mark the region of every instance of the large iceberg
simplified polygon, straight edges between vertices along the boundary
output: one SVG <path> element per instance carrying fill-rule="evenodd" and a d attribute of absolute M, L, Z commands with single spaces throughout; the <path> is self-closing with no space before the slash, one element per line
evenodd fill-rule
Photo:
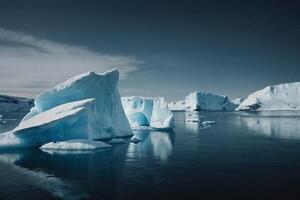
<path fill-rule="evenodd" d="M 130 123 L 131 127 L 135 128 L 142 127 L 150 127 L 154 129 L 171 129 L 175 127 L 175 122 L 173 114 L 169 108 L 165 98 L 161 97 L 152 98 L 146 97 L 132 96 L 134 97 L 122 97 L 122 103 L 127 117 Z"/>
<path fill-rule="evenodd" d="M 195 92 L 188 95 L 185 99 L 185 103 L 188 110 L 195 111 L 232 111 L 238 106 L 233 103 L 230 100 L 227 96 L 225 96 L 209 93 L 198 91 L 200 92 Z"/>
<path fill-rule="evenodd" d="M 29 112 L 29 111 L 34 104 L 32 99 L 30 99 L 19 97 L 10 96 L 4 95 L 0 95 L 0 113 L 13 112 Z"/>
<path fill-rule="evenodd" d="M 249 95 L 239 106 L 236 110 L 254 111 L 267 110 L 300 110 L 300 82 L 295 82 L 293 83 L 288 83 L 271 86 L 268 86 L 261 90 L 259 90 Z"/>
<path fill-rule="evenodd" d="M 19 125 L 12 132 L 16 138 L 13 143 L 20 144 L 21 147 L 34 147 L 42 145 L 46 143 L 74 139 L 108 139 L 116 137 L 132 136 L 132 132 L 128 121 L 123 109 L 118 87 L 119 73 L 116 69 L 110 71 L 103 73 L 88 72 L 74 77 L 40 94 L 35 100 L 35 105 L 27 115 L 23 119 Z M 4 139 L 8 139 L 12 136 L 8 134 Z"/>

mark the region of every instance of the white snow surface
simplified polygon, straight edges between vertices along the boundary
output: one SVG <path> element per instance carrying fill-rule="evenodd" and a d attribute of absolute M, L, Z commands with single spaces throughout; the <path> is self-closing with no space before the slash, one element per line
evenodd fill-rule
<path fill-rule="evenodd" d="M 202 111 L 232 111 L 238 106 L 231 102 L 227 96 L 225 96 L 209 93 L 199 91 L 189 94 L 185 99 L 185 103 L 186 105 L 188 110 L 195 111 L 193 110 Z"/>
<path fill-rule="evenodd" d="M 175 111 L 183 111 L 187 110 L 187 105 L 186 107 L 185 101 L 172 101 L 168 104 L 168 108 L 169 106 L 170 110 Z"/>
<path fill-rule="evenodd" d="M 26 120 L 21 122 L 13 131 L 16 136 L 21 139 L 23 146 L 28 147 L 37 147 L 42 145 L 46 143 L 66 140 L 73 139 L 93 139 L 93 137 L 97 128 L 94 123 L 97 119 L 94 119 L 95 105 L 95 98 L 71 102 L 60 105 L 44 112 L 38 114 Z"/>
<path fill-rule="evenodd" d="M 60 131 L 54 134 L 66 135 L 66 132 L 70 133 L 70 124 L 72 124 L 74 130 L 78 129 L 77 133 L 81 130 L 83 135 L 88 135 L 92 137 L 89 139 L 104 139 L 116 137 L 130 136 L 132 133 L 129 123 L 123 109 L 119 92 L 119 73 L 117 69 L 114 69 L 103 73 L 87 72 L 71 78 L 68 80 L 38 95 L 34 102 L 35 106 L 30 111 L 23 119 L 19 127 L 16 128 L 16 131 L 20 132 L 27 126 L 33 126 L 33 123 L 43 127 L 47 121 L 46 119 L 58 117 L 59 121 L 55 120 L 54 126 Z M 79 108 L 69 110 L 66 103 L 74 102 L 86 99 L 94 99 L 90 106 L 83 106 L 85 111 L 83 114 Z M 52 116 L 50 112 L 35 118 L 34 117 L 51 109 L 64 104 L 63 107 L 55 108 L 60 111 Z M 82 122 L 75 123 L 73 122 L 82 117 Z M 65 115 L 69 116 L 70 113 L 71 119 L 64 118 Z M 36 134 L 33 131 L 31 135 Z M 60 113 L 61 112 L 63 116 Z"/>
<path fill-rule="evenodd" d="M 158 97 L 154 99 L 154 101 L 151 118 L 150 124 L 150 128 L 151 127 L 158 129 L 171 129 L 175 127 L 175 120 L 173 114 L 169 108 L 166 100 L 162 97 Z"/>
<path fill-rule="evenodd" d="M 32 99 L 23 98 L 21 97 L 17 97 L 5 95 L 0 95 L 0 113 L 15 112 L 29 112 L 29 111 L 34 104 Z"/>
<path fill-rule="evenodd" d="M 137 129 L 137 127 L 148 127 L 156 129 L 171 129 L 175 127 L 175 122 L 173 114 L 169 108 L 165 98 L 161 97 L 152 98 L 150 97 L 145 97 L 133 96 L 131 97 L 122 97 L 122 102 L 124 110 L 132 128 Z"/>
<path fill-rule="evenodd" d="M 94 141 L 86 139 L 72 139 L 74 140 L 69 140 L 57 142 L 53 142 L 47 143 L 41 146 L 40 148 L 46 150 L 76 150 L 84 151 L 87 150 L 93 150 L 105 148 L 109 148 L 112 146 L 108 144 L 100 141 Z"/>
<path fill-rule="evenodd" d="M 245 100 L 243 97 L 239 97 L 241 98 L 236 98 L 230 101 L 232 102 L 232 103 L 238 106 Z"/>
<path fill-rule="evenodd" d="M 272 86 L 268 86 L 261 90 L 259 90 L 249 95 L 239 106 L 236 110 L 256 111 L 269 110 L 300 110 L 300 82 L 294 82 L 292 83 L 286 83 Z"/>

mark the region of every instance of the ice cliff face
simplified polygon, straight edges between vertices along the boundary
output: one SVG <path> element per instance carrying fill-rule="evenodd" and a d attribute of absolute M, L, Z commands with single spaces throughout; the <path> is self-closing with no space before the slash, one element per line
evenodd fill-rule
<path fill-rule="evenodd" d="M 300 82 L 295 82 L 293 83 L 288 83 L 271 86 L 267 86 L 266 88 L 257 91 L 249 95 L 239 106 L 236 110 L 254 111 L 269 110 L 300 110 Z"/>
<path fill-rule="evenodd" d="M 19 125 L 14 131 L 15 135 L 26 139 L 28 137 L 35 138 L 32 146 L 36 146 L 41 145 L 47 142 L 71 139 L 106 139 L 116 137 L 130 136 L 132 133 L 129 123 L 123 109 L 120 98 L 118 85 L 119 77 L 119 72 L 116 69 L 103 73 L 88 72 L 74 77 L 40 94 L 34 101 L 35 106 L 30 111 L 23 119 Z"/>
<path fill-rule="evenodd" d="M 148 126 L 157 129 L 171 129 L 175 127 L 174 117 L 172 113 L 169 108 L 165 98 L 161 97 L 154 98 L 133 96 L 134 97 L 122 97 L 122 103 L 126 114 L 130 123 L 131 127 Z"/>
<path fill-rule="evenodd" d="M 34 100 L 25 98 L 9 96 L 5 95 L 0 95 L 0 113 L 13 112 L 29 112 L 30 108 L 34 106 Z"/>
<path fill-rule="evenodd" d="M 200 92 L 195 92 L 188 95 L 185 99 L 185 103 L 187 107 L 188 110 L 197 111 L 230 111 L 234 110 L 237 106 L 231 102 L 227 96 L 223 96 L 199 91 Z"/>

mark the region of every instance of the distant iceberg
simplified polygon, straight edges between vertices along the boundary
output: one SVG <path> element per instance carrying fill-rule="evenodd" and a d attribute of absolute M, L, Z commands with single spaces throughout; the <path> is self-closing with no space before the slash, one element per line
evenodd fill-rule
<path fill-rule="evenodd" d="M 46 143 L 61 141 L 72 139 L 110 139 L 116 137 L 118 138 L 133 135 L 129 123 L 122 106 L 118 85 L 119 77 L 119 72 L 115 69 L 104 73 L 89 72 L 74 77 L 44 92 L 37 97 L 34 102 L 35 105 L 16 128 L 12 131 L 14 138 L 9 132 L 5 137 L 4 143 L 11 138 L 14 140 L 9 144 L 18 144 L 17 147 L 35 147 L 40 146 Z"/>
<path fill-rule="evenodd" d="M 274 110 L 300 110 L 300 82 L 296 82 L 292 83 L 288 83 L 271 86 L 267 86 L 266 88 L 257 91 L 251 94 L 240 104 L 236 110 L 245 111 L 251 111 Z"/>
<path fill-rule="evenodd" d="M 241 98 L 236 98 L 230 101 L 232 102 L 232 103 L 238 106 L 245 100 L 243 97 L 239 97 Z"/>
<path fill-rule="evenodd" d="M 15 112 L 29 112 L 29 111 L 34 105 L 34 100 L 20 97 L 17 97 L 5 95 L 0 95 L 0 113 Z"/>
<path fill-rule="evenodd" d="M 170 109 L 170 110 L 175 111 L 183 111 L 187 109 L 187 107 L 185 103 L 185 101 L 173 101 L 168 104 L 168 105 Z"/>
<path fill-rule="evenodd" d="M 234 103 L 226 96 L 219 95 L 205 92 L 197 91 L 199 92 L 190 93 L 187 97 L 186 95 L 185 101 L 181 101 L 173 102 L 169 103 L 169 108 L 170 106 L 171 110 L 178 111 L 182 110 L 195 111 L 233 111 L 237 106 L 239 106 Z"/>
<path fill-rule="evenodd" d="M 195 92 L 190 94 L 186 97 L 185 102 L 187 106 L 187 109 L 194 111 L 233 111 L 237 106 L 231 102 L 229 98 L 225 96 L 209 93 L 198 91 L 200 92 Z"/>
<path fill-rule="evenodd" d="M 141 129 L 148 127 L 154 129 L 171 129 L 175 127 L 175 122 L 173 114 L 169 108 L 165 98 L 161 97 L 152 98 L 150 97 L 142 97 L 134 96 L 132 97 L 122 97 L 122 102 L 124 109 L 129 121 L 132 128 L 137 129 L 141 126 Z"/>

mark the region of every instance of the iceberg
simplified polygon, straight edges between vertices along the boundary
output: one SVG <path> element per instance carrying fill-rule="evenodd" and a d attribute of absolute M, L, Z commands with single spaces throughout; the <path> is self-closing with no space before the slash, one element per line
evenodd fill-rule
<path fill-rule="evenodd" d="M 30 147 L 38 147 L 46 143 L 66 140 L 73 139 L 93 139 L 93 136 L 98 127 L 94 123 L 95 121 L 93 113 L 95 112 L 95 99 L 94 98 L 78 101 L 63 104 L 41 113 L 34 116 L 33 117 L 21 122 L 13 131 L 13 132 L 21 141 L 23 145 L 21 146 Z"/>
<path fill-rule="evenodd" d="M 184 111 L 188 108 L 187 107 L 185 103 L 185 101 L 173 101 L 168 104 L 168 105 L 170 109 L 170 110 L 175 111 Z"/>
<path fill-rule="evenodd" d="M 34 105 L 34 100 L 20 97 L 17 97 L 5 95 L 0 95 L 0 113 L 15 112 L 29 112 L 29 111 Z"/>
<path fill-rule="evenodd" d="M 225 96 L 209 93 L 198 91 L 200 92 L 195 92 L 188 95 L 185 99 L 185 103 L 187 107 L 188 110 L 195 111 L 232 111 L 238 106 L 233 103 L 230 100 L 227 96 Z"/>
<path fill-rule="evenodd" d="M 236 109 L 240 111 L 251 111 L 274 110 L 300 110 L 300 82 L 294 82 L 292 83 L 286 83 L 272 86 L 268 86 L 249 95 Z"/>
<path fill-rule="evenodd" d="M 236 98 L 230 101 L 232 102 L 232 103 L 238 106 L 245 100 L 243 97 L 239 97 L 241 98 Z"/>
<path fill-rule="evenodd" d="M 22 120 L 20 124 L 12 131 L 7 133 L 0 138 L 0 148 L 7 147 L 15 148 L 32 147 L 37 147 L 50 142 L 56 142 L 73 139 L 78 139 L 101 140 L 131 136 L 132 132 L 128 121 L 122 106 L 121 99 L 118 88 L 119 72 L 116 69 L 103 73 L 88 72 L 74 77 L 44 92 L 37 97 L 34 102 L 35 106 L 30 111 Z"/>
<path fill-rule="evenodd" d="M 89 113 L 92 120 L 89 123 L 91 130 L 85 130 L 90 131 L 91 139 L 104 139 L 118 137 L 131 136 L 132 132 L 130 126 L 123 109 L 119 92 L 119 73 L 117 69 L 114 69 L 103 73 L 87 72 L 71 78 L 68 80 L 38 95 L 34 102 L 35 106 L 30 111 L 23 119 L 20 125 L 37 115 L 60 105 L 71 102 L 94 98 L 94 100 L 92 112 Z M 82 127 L 78 125 L 77 129 L 82 129 Z"/>
<path fill-rule="evenodd" d="M 58 150 L 77 151 L 87 151 L 101 149 L 105 148 L 109 148 L 112 146 L 108 144 L 100 141 L 95 141 L 84 139 L 74 139 L 72 140 L 63 141 L 57 142 L 53 142 L 47 143 L 41 146 L 40 149 L 47 150 Z"/>
<path fill-rule="evenodd" d="M 147 97 L 132 96 L 134 97 L 122 97 L 122 102 L 124 110 L 132 128 L 137 129 L 139 128 L 150 127 L 150 129 L 171 129 L 175 127 L 175 122 L 173 114 L 169 108 L 165 98 L 161 97 L 151 98 Z"/>

